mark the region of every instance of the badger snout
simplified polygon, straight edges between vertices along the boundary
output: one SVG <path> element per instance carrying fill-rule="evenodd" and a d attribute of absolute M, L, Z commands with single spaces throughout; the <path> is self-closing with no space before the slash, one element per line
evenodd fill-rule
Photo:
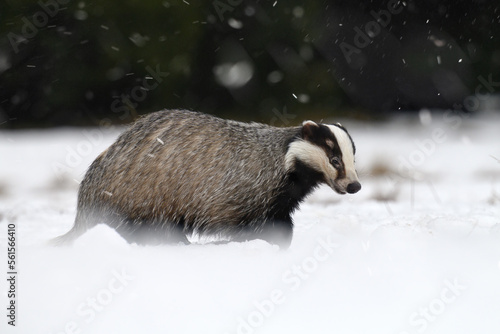
<path fill-rule="evenodd" d="M 331 188 L 338 193 L 342 195 L 347 193 L 352 194 L 356 193 L 361 189 L 361 185 L 359 181 L 354 181 L 347 183 L 345 178 L 341 180 L 331 180 L 328 183 Z"/>
<path fill-rule="evenodd" d="M 357 181 L 347 184 L 346 191 L 351 194 L 357 193 L 361 188 L 361 184 Z"/>

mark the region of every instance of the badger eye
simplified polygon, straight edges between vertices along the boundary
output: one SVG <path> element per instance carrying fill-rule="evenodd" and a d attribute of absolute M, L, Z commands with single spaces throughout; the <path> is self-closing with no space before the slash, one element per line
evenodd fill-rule
<path fill-rule="evenodd" d="M 333 157 L 330 159 L 330 163 L 336 168 L 339 168 L 341 166 L 341 162 L 339 158 L 337 157 Z"/>

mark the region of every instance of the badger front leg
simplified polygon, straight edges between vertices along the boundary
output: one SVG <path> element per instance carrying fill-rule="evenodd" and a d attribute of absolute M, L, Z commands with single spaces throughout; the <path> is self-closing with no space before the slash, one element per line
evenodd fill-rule
<path fill-rule="evenodd" d="M 248 224 L 244 227 L 240 227 L 236 233 L 231 236 L 231 241 L 241 242 L 258 239 L 264 240 L 274 245 L 278 245 L 283 250 L 288 249 L 291 243 L 293 232 L 293 224 L 291 220 L 266 219 L 265 221 L 256 221 L 252 224 Z"/>
<path fill-rule="evenodd" d="M 291 220 L 277 220 L 273 219 L 266 222 L 262 230 L 258 234 L 258 238 L 262 239 L 272 244 L 276 244 L 283 250 L 288 249 L 291 243 L 293 235 L 293 224 Z"/>

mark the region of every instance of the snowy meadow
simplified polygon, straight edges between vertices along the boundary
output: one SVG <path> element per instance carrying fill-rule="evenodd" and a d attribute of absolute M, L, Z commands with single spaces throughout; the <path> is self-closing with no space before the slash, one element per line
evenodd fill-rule
<path fill-rule="evenodd" d="M 294 214 L 295 228 L 291 248 L 285 252 L 261 240 L 216 245 L 197 240 L 191 245 L 140 246 L 126 243 L 113 229 L 98 225 L 68 247 L 50 247 L 47 240 L 67 232 L 72 226 L 75 215 L 78 184 L 92 160 L 116 139 L 123 128 L 106 128 L 0 131 L 0 290 L 2 310 L 1 333 L 350 333 L 500 333 L 500 118 L 489 113 L 472 118 L 457 114 L 420 111 L 420 117 L 395 119 L 385 123 L 341 121 L 351 134 L 357 146 L 356 163 L 363 188 L 358 194 L 340 196 L 327 187 L 317 189 Z M 16 298 L 9 297 L 8 238 L 9 225 L 14 227 L 16 238 Z M 9 302 L 15 300 L 16 327 L 9 325 Z"/>

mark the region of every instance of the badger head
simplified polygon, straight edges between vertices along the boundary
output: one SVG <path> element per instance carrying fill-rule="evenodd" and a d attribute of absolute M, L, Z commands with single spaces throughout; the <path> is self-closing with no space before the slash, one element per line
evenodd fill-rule
<path fill-rule="evenodd" d="M 361 188 L 355 168 L 354 153 L 355 155 L 355 146 L 350 136 L 345 128 L 338 123 L 334 125 L 318 124 L 312 121 L 306 121 L 302 123 L 301 133 L 301 137 L 291 143 L 286 155 L 286 166 L 287 170 L 293 170 L 297 161 L 299 161 L 322 175 L 322 181 L 327 184 L 339 194 L 352 193 L 358 192 Z"/>

